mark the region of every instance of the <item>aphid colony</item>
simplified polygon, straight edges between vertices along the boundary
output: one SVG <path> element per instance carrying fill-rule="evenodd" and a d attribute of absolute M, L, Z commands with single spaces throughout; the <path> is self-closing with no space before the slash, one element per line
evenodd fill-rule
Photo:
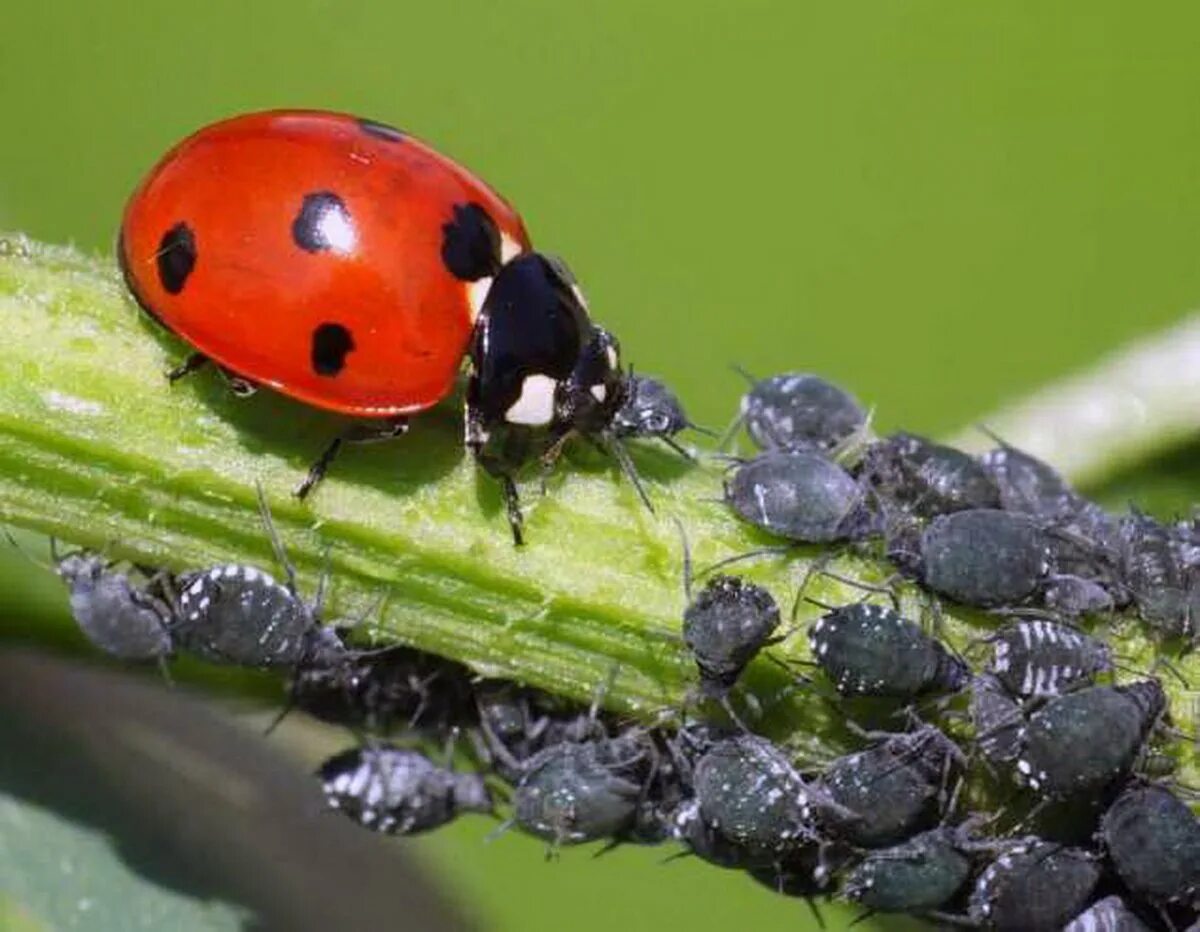
<path fill-rule="evenodd" d="M 908 913 L 964 926 L 1002 930 L 1185 929 L 1200 911 L 1200 821 L 1186 802 L 1188 790 L 1149 773 L 1150 748 L 1170 733 L 1164 687 L 1145 672 L 1115 679 L 1118 659 L 1102 638 L 1077 626 L 1077 618 L 1130 606 L 1159 638 L 1196 641 L 1200 619 L 1200 521 L 1163 524 L 1139 513 L 1113 517 L 1075 492 L 1049 466 L 1005 444 L 978 459 L 908 434 L 870 440 L 864 410 L 848 394 L 813 375 L 791 375 L 753 383 L 738 417 L 763 453 L 732 467 L 725 499 L 741 518 L 792 543 L 882 544 L 883 552 L 928 593 L 998 612 L 998 625 L 964 657 L 902 611 L 887 587 L 866 586 L 863 600 L 821 608 L 804 633 L 816 674 L 796 684 L 839 709 L 857 749 L 833 760 L 817 760 L 751 731 L 729 701 L 745 670 L 765 648 L 793 636 L 771 591 L 737 576 L 712 574 L 696 587 L 685 543 L 681 641 L 696 663 L 696 701 L 715 700 L 725 711 L 719 723 L 676 714 L 672 729 L 625 723 L 520 686 L 478 678 L 459 664 L 403 647 L 361 649 L 322 617 L 322 593 L 305 602 L 262 506 L 285 582 L 249 566 L 218 566 L 180 575 L 122 572 L 92 553 L 58 559 L 79 626 L 98 647 L 126 660 L 161 660 L 180 650 L 220 663 L 288 670 L 289 704 L 363 735 L 361 744 L 326 761 L 317 774 L 328 804 L 373 831 L 408 835 L 438 827 L 463 812 L 505 813 L 507 825 L 545 840 L 551 850 L 584 842 L 675 844 L 697 858 L 746 873 L 779 893 L 806 899 L 839 895 L 872 912 Z M 1015 788 L 997 812 L 972 811 L 973 788 L 998 778 Z M 647 425 L 631 410 L 629 433 L 669 438 L 687 419 Z M 456 740 L 473 767 L 462 771 L 427 752 Z M 889 725 L 870 731 L 855 722 L 865 703 Z"/>

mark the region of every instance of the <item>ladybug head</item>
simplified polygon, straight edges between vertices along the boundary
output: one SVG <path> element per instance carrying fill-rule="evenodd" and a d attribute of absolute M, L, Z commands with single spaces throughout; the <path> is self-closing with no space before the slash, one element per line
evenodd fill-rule
<path fill-rule="evenodd" d="M 561 386 L 558 417 L 562 422 L 570 422 L 580 433 L 595 434 L 608 431 L 625 400 L 627 392 L 627 381 L 621 368 L 619 343 L 613 335 L 599 326 L 591 325 L 590 332 L 582 346 L 570 379 Z"/>

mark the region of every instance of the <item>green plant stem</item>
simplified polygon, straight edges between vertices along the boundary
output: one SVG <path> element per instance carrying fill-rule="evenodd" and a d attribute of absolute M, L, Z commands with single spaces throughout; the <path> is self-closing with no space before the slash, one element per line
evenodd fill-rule
<path fill-rule="evenodd" d="M 283 540 L 309 592 L 326 567 L 332 580 L 331 617 L 365 617 L 377 636 L 457 659 L 478 670 L 585 701 L 610 678 L 604 701 L 610 708 L 644 718 L 682 706 L 695 683 L 695 669 L 681 642 L 681 547 L 673 517 L 686 526 L 698 567 L 775 541 L 739 523 L 721 503 L 721 469 L 644 448 L 634 453 L 658 512 L 650 514 L 610 463 L 591 456 L 558 469 L 544 497 L 535 480 L 525 483 L 528 546 L 517 549 L 510 539 L 497 490 L 462 454 L 457 413 L 450 405 L 417 420 L 411 434 L 395 443 L 348 450 L 308 503 L 298 503 L 289 492 L 342 422 L 267 392 L 240 401 L 209 371 L 170 387 L 162 376 L 184 350 L 149 324 L 127 297 L 113 266 L 66 249 L 0 236 L 0 313 L 6 346 L 0 357 L 0 520 L 145 563 L 180 569 L 231 561 L 270 565 L 271 551 L 255 506 L 255 482 L 264 486 Z M 766 657 L 751 667 L 746 683 L 766 709 L 765 729 L 827 752 L 838 737 L 831 708 L 790 686 L 791 677 Z M 770 587 L 786 611 L 816 550 L 744 564 L 745 572 Z M 847 552 L 832 564 L 841 574 L 869 582 L 889 575 L 886 565 Z M 945 633 L 961 649 L 980 631 L 978 616 L 948 606 Z M 808 592 L 835 604 L 861 597 L 860 592 L 832 578 L 815 577 Z M 1129 625 L 1119 650 L 1149 665 L 1152 647 Z M 806 660 L 806 638 L 793 636 L 773 649 L 777 659 Z M 906 587 L 906 611 L 917 616 L 925 603 Z M 1200 663 L 1190 657 L 1182 666 L 1200 681 Z M 1181 717 L 1188 698 L 1173 685 Z M 818 610 L 801 605 L 801 622 Z"/>
<path fill-rule="evenodd" d="M 1129 466 L 1200 437 L 1200 313 L 1193 313 L 1175 326 L 1124 347 L 1084 371 L 1054 383 L 1015 404 L 981 417 L 978 422 L 1009 442 L 1051 463 L 1076 484 L 1093 486 Z M 991 439 L 975 425 L 949 441 L 962 449 L 980 451 L 994 445 Z"/>

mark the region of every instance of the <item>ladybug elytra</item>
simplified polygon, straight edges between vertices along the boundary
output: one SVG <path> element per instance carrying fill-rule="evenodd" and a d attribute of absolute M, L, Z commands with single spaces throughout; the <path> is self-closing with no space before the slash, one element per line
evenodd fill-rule
<path fill-rule="evenodd" d="M 407 134 L 382 124 L 330 112 L 281 110 L 239 116 L 205 127 L 172 148 L 140 183 L 125 209 L 117 253 L 130 291 L 145 311 L 193 347 L 193 355 L 171 374 L 176 377 L 211 363 L 226 371 L 235 387 L 265 386 L 310 405 L 362 419 L 333 441 L 296 492 L 303 497 L 319 480 L 343 443 L 402 434 L 409 416 L 431 407 L 452 393 L 464 355 L 469 361 L 464 441 L 478 463 L 502 482 L 514 539 L 521 543 L 521 513 L 513 475 L 534 454 L 551 463 L 571 435 L 583 433 L 602 442 L 636 481 L 612 424 L 628 393 L 615 337 L 591 322 L 582 294 L 562 262 L 533 251 L 522 220 L 506 201 L 461 166 Z"/>

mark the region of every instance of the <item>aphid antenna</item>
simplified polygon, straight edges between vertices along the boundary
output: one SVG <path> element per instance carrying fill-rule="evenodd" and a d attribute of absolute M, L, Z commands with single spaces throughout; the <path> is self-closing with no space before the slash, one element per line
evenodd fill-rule
<path fill-rule="evenodd" d="M 484 843 L 491 843 L 495 841 L 511 830 L 516 824 L 514 818 L 509 818 L 500 822 L 498 826 L 484 836 Z"/>
<path fill-rule="evenodd" d="M 982 928 L 982 922 L 974 919 L 966 915 L 949 913 L 939 910 L 931 910 L 918 915 L 940 923 L 957 927 L 976 929 Z"/>
<path fill-rule="evenodd" d="M 682 560 L 683 587 L 686 605 L 691 605 L 693 596 L 693 567 L 690 547 L 685 528 L 681 520 L 672 514 L 671 519 L 677 530 L 681 542 Z"/>
<path fill-rule="evenodd" d="M 262 482 L 256 479 L 255 486 L 260 516 L 265 528 L 277 562 L 284 570 L 288 591 L 297 598 L 296 574 L 295 569 L 287 554 L 277 530 Z"/>
<path fill-rule="evenodd" d="M 806 595 L 808 586 L 814 576 L 823 571 L 824 566 L 834 558 L 833 552 L 821 556 L 808 565 L 799 583 L 789 616 L 790 628 L 779 640 L 786 640 L 794 633 L 800 604 L 804 601 L 809 601 Z M 826 607 L 827 612 L 833 610 Z"/>
<path fill-rule="evenodd" d="M 977 422 L 974 426 L 979 431 L 1003 448 L 1007 450 L 1016 450 L 1012 445 L 989 426 L 981 422 Z"/>
<path fill-rule="evenodd" d="M 875 409 L 873 405 L 866 413 L 862 422 L 848 435 L 840 440 L 829 452 L 829 458 L 841 465 L 852 464 L 858 460 L 874 438 L 874 433 L 872 428 Z M 871 489 L 871 495 L 876 496 L 875 490 Z"/>
<path fill-rule="evenodd" d="M 87 552 L 86 548 L 80 548 L 64 551 L 58 550 L 58 539 L 52 536 L 48 538 L 51 559 L 51 563 L 43 562 L 27 551 L 16 539 L 6 526 L 0 529 L 10 546 L 27 561 L 40 569 L 56 572 L 59 564 L 68 557 L 81 555 Z"/>
<path fill-rule="evenodd" d="M 735 439 L 745 420 L 745 416 L 744 412 L 739 411 L 721 434 L 717 437 L 717 441 L 713 455 L 719 454 L 726 450 L 730 443 Z"/>
<path fill-rule="evenodd" d="M 594 689 L 588 712 L 587 720 L 589 725 L 589 729 L 594 728 L 598 722 L 600 713 L 604 700 L 614 685 L 621 669 L 621 662 L 614 662 L 610 667 L 608 672 L 604 679 L 600 681 Z"/>
<path fill-rule="evenodd" d="M 799 549 L 794 545 L 778 545 L 774 546 L 759 548 L 724 558 L 697 571 L 696 576 L 706 576 L 717 570 L 736 563 L 768 556 L 786 556 Z"/>
<path fill-rule="evenodd" d="M 697 424 L 687 419 L 684 425 L 686 429 L 692 430 L 712 439 L 717 439 L 719 436 L 718 432 L 711 428 Z"/>
<path fill-rule="evenodd" d="M 715 697 L 722 710 L 726 713 L 737 728 L 744 734 L 754 734 L 736 711 L 727 693 Z"/>

